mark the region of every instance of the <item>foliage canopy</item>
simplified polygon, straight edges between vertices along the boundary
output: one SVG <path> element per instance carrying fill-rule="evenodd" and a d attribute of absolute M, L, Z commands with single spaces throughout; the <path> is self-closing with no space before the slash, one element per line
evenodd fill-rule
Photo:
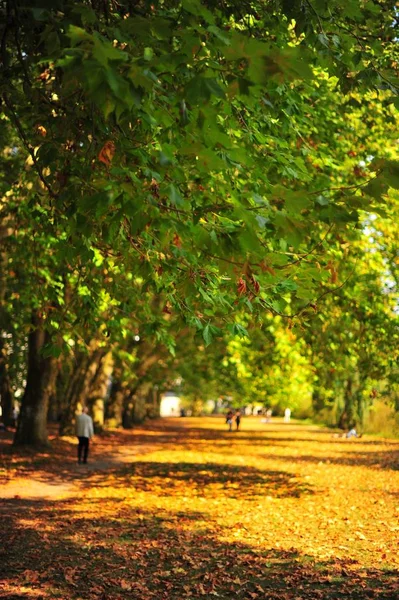
<path fill-rule="evenodd" d="M 257 336 L 270 336 L 270 317 L 287 323 L 286 341 L 294 318 L 300 317 L 301 327 L 328 329 L 328 354 L 322 337 L 294 343 L 312 346 L 312 359 L 305 357 L 306 370 L 312 362 L 323 389 L 327 362 L 341 361 L 343 343 L 350 356 L 344 368 L 368 368 L 370 361 L 363 344 L 372 349 L 375 378 L 389 371 L 383 356 L 386 332 L 396 336 L 395 295 L 397 291 L 395 230 L 390 221 L 397 213 L 395 190 L 399 188 L 399 164 L 396 151 L 398 90 L 397 10 L 395 1 L 359 0 L 226 1 L 202 0 L 106 1 L 36 0 L 26 5 L 16 0 L 1 3 L 1 119 L 0 232 L 2 243 L 0 289 L 0 325 L 16 354 L 27 351 L 27 335 L 44 328 L 53 336 L 41 349 L 42 356 L 55 359 L 62 351 L 78 354 L 94 346 L 117 353 L 121 375 L 140 352 L 134 342 L 141 340 L 145 361 L 149 361 L 148 343 L 175 350 L 189 330 L 195 330 L 206 347 L 228 332 L 232 339 L 249 362 L 257 360 Z M 384 241 L 376 249 L 382 260 L 367 265 L 359 257 L 372 251 L 364 245 L 365 228 L 373 228 L 375 216 Z M 278 352 L 271 358 L 269 374 L 279 381 L 292 367 L 277 365 Z M 250 327 L 258 328 L 251 349 L 242 340 Z M 357 344 L 340 338 L 342 328 L 363 340 Z M 383 279 L 394 283 L 387 295 Z M 152 355 L 167 362 L 163 350 Z M 253 394 L 263 379 L 253 381 Z M 367 302 L 367 284 L 373 292 Z"/>

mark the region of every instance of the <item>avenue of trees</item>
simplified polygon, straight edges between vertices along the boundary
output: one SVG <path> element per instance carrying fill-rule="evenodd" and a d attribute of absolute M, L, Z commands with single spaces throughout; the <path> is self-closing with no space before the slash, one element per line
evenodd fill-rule
<path fill-rule="evenodd" d="M 391 0 L 217 0 L 35 0 L 28 3 L 6 0 L 0 2 L 1 117 L 0 140 L 0 392 L 3 422 L 10 426 L 16 398 L 21 405 L 15 444 L 46 444 L 48 419 L 60 422 L 61 433 L 70 432 L 78 404 L 89 405 L 98 424 L 129 426 L 158 412 L 159 394 L 181 380 L 181 392 L 192 400 L 232 396 L 237 405 L 257 403 L 299 409 L 311 405 L 315 414 L 330 410 L 341 427 L 360 421 L 376 396 L 399 408 L 398 330 L 399 199 L 398 116 L 399 65 L 397 7 Z"/>

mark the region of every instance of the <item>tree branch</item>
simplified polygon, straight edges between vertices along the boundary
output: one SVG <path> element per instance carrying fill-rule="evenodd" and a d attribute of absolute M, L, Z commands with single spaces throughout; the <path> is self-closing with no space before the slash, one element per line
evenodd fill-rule
<path fill-rule="evenodd" d="M 304 311 L 310 307 L 316 310 L 317 308 L 317 303 L 325 296 L 329 294 L 333 294 L 342 288 L 351 278 L 355 271 L 356 263 L 352 271 L 344 281 L 338 286 L 334 288 L 325 290 L 323 293 L 314 300 L 310 301 L 304 306 L 295 313 L 289 314 L 285 314 L 278 311 L 273 308 L 267 301 L 260 299 L 261 304 L 267 307 L 274 315 L 282 317 L 286 319 L 292 319 L 301 316 L 304 312 Z"/>
<path fill-rule="evenodd" d="M 22 141 L 24 146 L 28 152 L 32 159 L 34 167 L 40 179 L 47 190 L 51 198 L 56 198 L 57 196 L 48 182 L 44 176 L 41 169 L 39 165 L 33 149 L 24 131 L 21 123 L 13 107 L 6 94 L 3 94 L 3 99 L 5 104 L 10 112 L 19 136 Z"/>

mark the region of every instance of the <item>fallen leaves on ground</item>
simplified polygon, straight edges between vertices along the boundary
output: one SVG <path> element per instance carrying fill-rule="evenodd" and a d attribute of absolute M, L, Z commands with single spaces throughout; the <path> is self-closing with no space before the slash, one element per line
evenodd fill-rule
<path fill-rule="evenodd" d="M 6 445 L 1 466 L 9 496 L 3 500 L 0 561 L 5 577 L 0 596 L 9 600 L 28 599 L 112 600 L 135 599 L 180 600 L 184 598 L 296 600 L 350 598 L 388 600 L 398 597 L 399 442 L 372 439 L 346 440 L 332 438 L 329 431 L 303 425 L 263 424 L 255 418 L 243 420 L 243 432 L 226 433 L 222 418 L 161 420 L 131 432 L 114 431 L 97 440 L 88 467 L 76 465 L 74 439 L 54 439 L 52 451 L 39 454 L 13 452 Z"/>

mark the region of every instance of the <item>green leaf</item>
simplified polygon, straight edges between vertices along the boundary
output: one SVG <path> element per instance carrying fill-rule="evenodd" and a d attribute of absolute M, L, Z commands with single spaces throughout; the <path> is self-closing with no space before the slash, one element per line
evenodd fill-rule
<path fill-rule="evenodd" d="M 144 59 L 147 61 L 151 61 L 154 56 L 154 51 L 152 48 L 148 47 L 147 46 L 144 50 Z"/>
<path fill-rule="evenodd" d="M 181 207 L 185 205 L 185 202 L 178 189 L 174 184 L 169 184 L 169 185 L 167 189 L 168 196 L 171 203 L 176 206 Z"/>
<path fill-rule="evenodd" d="M 383 171 L 383 175 L 385 179 L 389 186 L 395 189 L 399 189 L 399 161 L 390 160 L 386 162 L 385 167 Z"/>
<path fill-rule="evenodd" d="M 208 31 L 212 33 L 220 40 L 226 45 L 230 45 L 231 44 L 231 40 L 229 36 L 218 27 L 215 25 L 212 25 L 208 26 Z"/>
<path fill-rule="evenodd" d="M 188 12 L 195 16 L 200 16 L 204 18 L 204 20 L 211 24 L 214 24 L 215 19 L 211 11 L 201 4 L 200 0 L 182 0 L 182 7 Z"/>
<path fill-rule="evenodd" d="M 48 344 L 42 348 L 42 356 L 45 358 L 51 358 L 49 357 L 59 358 L 62 352 L 62 349 L 58 346 L 54 344 Z"/>
<path fill-rule="evenodd" d="M 83 42 L 88 41 L 93 42 L 93 36 L 87 32 L 82 28 L 74 25 L 70 25 L 68 29 L 68 33 L 67 34 L 71 41 L 74 46 Z"/>
<path fill-rule="evenodd" d="M 256 215 L 256 220 L 260 228 L 263 229 L 265 228 L 266 224 L 270 222 L 270 218 L 266 218 L 261 215 Z"/>
<path fill-rule="evenodd" d="M 321 44 L 327 48 L 329 47 L 329 40 L 327 36 L 323 33 L 321 33 L 317 36 Z"/>
<path fill-rule="evenodd" d="M 240 338 L 248 338 L 249 336 L 247 329 L 245 327 L 238 323 L 234 323 L 233 325 L 229 327 L 230 332 L 235 336 L 237 336 Z"/>
<path fill-rule="evenodd" d="M 205 342 L 206 346 L 208 346 L 212 343 L 213 339 L 213 337 L 211 327 L 208 323 L 203 330 L 202 332 L 203 338 Z"/>
<path fill-rule="evenodd" d="M 388 183 L 385 178 L 386 177 L 381 176 L 377 176 L 368 183 L 363 189 L 364 192 L 373 198 L 378 199 L 376 200 L 381 200 L 382 196 L 386 194 L 388 190 Z"/>
<path fill-rule="evenodd" d="M 208 78 L 198 75 L 190 80 L 190 81 L 186 86 L 186 97 L 188 102 L 193 105 L 201 104 L 204 101 L 208 101 L 212 95 L 222 99 L 225 95 L 225 92 L 215 78 Z"/>

